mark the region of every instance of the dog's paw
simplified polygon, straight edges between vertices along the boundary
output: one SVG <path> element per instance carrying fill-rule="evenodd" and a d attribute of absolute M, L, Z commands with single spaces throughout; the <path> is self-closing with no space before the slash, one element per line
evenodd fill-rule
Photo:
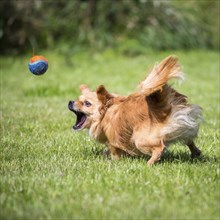
<path fill-rule="evenodd" d="M 197 150 L 191 154 L 191 159 L 194 159 L 199 157 L 199 155 L 200 157 L 202 153 L 199 149 Z"/>
<path fill-rule="evenodd" d="M 103 151 L 103 155 L 107 157 L 111 156 L 110 155 L 110 151 L 111 150 L 107 149 Z"/>

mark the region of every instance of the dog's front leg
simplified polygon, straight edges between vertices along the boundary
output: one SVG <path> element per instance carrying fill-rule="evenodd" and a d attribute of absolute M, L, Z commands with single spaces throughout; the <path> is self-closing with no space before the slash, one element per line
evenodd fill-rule
<path fill-rule="evenodd" d="M 111 159 L 116 160 L 117 160 L 121 157 L 127 154 L 126 153 L 126 152 L 122 150 L 111 145 L 107 146 L 109 147 Z"/>

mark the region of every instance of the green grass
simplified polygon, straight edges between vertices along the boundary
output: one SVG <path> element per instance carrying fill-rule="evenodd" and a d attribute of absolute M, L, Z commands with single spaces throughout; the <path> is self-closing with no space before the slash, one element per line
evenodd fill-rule
<path fill-rule="evenodd" d="M 219 208 L 220 204 L 219 177 L 220 172 L 219 161 L 219 58 L 218 52 L 202 51 L 171 51 L 158 53 L 150 51 L 134 56 L 128 53 L 130 57 L 109 49 L 101 53 L 80 53 L 68 58 L 57 53 L 50 51 L 43 53 L 49 59 L 49 69 L 44 76 L 35 76 L 29 73 L 27 66 L 29 57 L 1 57 L 1 107 L 0 196 L 0 215 L 2 219 L 52 219 L 56 218 L 95 219 L 206 219 L 220 219 Z M 174 84 L 175 88 L 190 97 L 191 102 L 202 105 L 204 113 L 204 121 L 196 142 L 204 155 L 197 160 L 191 161 L 189 151 L 186 147 L 179 145 L 171 146 L 161 162 L 150 168 L 146 165 L 146 158 L 124 158 L 118 161 L 112 161 L 102 155 L 104 147 L 90 139 L 86 132 L 75 132 L 71 129 L 75 119 L 73 115 L 67 108 L 68 101 L 75 98 L 79 95 L 79 84 L 86 83 L 94 89 L 100 84 L 104 84 L 112 92 L 123 94 L 128 94 L 136 89 L 137 83 L 144 78 L 147 69 L 151 68 L 155 62 L 160 60 L 173 52 L 178 56 L 186 74 L 186 80 L 182 85 Z"/>

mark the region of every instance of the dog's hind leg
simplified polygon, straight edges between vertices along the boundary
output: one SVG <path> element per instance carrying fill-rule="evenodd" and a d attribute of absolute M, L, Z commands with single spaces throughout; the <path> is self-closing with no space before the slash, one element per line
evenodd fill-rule
<path fill-rule="evenodd" d="M 161 145 L 155 146 L 152 150 L 152 154 L 150 159 L 149 159 L 147 163 L 150 167 L 152 165 L 156 162 L 160 160 L 161 156 L 162 156 L 165 149 L 165 146 L 162 140 L 160 144 Z"/>
<path fill-rule="evenodd" d="M 191 158 L 195 158 L 201 155 L 201 150 L 199 150 L 196 146 L 193 141 L 189 142 L 187 145 L 189 148 L 191 152 Z"/>

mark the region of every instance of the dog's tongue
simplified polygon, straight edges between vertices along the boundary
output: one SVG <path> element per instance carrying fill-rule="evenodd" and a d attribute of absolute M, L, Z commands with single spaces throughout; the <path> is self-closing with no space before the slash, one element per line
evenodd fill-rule
<path fill-rule="evenodd" d="M 74 130 L 79 130 L 82 126 L 86 120 L 86 115 L 82 113 L 78 112 L 76 112 L 76 114 L 77 118 L 76 123 L 73 127 Z"/>

